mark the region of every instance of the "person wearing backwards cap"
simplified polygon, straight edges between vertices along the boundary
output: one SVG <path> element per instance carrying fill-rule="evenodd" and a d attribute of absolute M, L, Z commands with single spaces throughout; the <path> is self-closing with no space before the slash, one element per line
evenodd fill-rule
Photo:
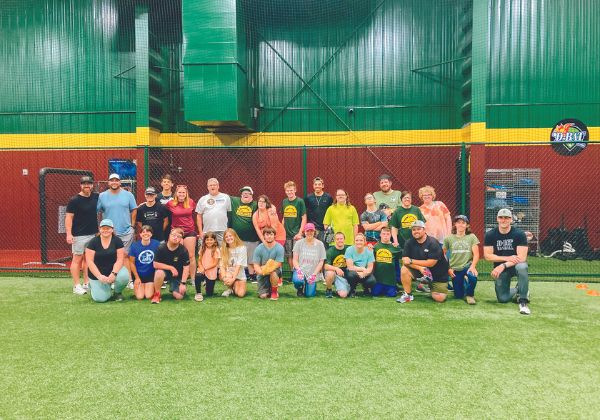
<path fill-rule="evenodd" d="M 119 301 L 123 300 L 122 292 L 128 284 L 130 276 L 127 270 L 124 266 L 125 256 L 123 241 L 119 237 L 114 234 L 114 224 L 112 220 L 108 219 L 103 219 L 100 223 L 100 233 L 87 243 L 85 252 L 86 260 L 89 270 L 91 298 L 96 302 L 106 302 L 111 298 L 112 294 L 111 284 L 114 284 L 114 300 Z"/>
<path fill-rule="evenodd" d="M 254 253 L 260 242 L 259 237 L 253 223 L 253 215 L 257 210 L 257 203 L 253 199 L 253 189 L 249 186 L 245 186 L 240 189 L 240 197 L 231 197 L 231 210 L 228 214 L 228 226 L 235 230 L 241 240 L 243 241 L 247 251 L 247 276 L 250 281 L 256 284 L 256 276 L 254 268 L 253 259 Z"/>
<path fill-rule="evenodd" d="M 464 215 L 458 215 L 454 217 L 454 225 L 452 228 L 451 234 L 444 239 L 443 249 L 445 254 L 450 250 L 449 261 L 449 268 L 448 273 L 452 279 L 454 294 L 454 298 L 461 299 L 466 298 L 467 303 L 472 305 L 476 303 L 474 297 L 474 293 L 477 282 L 478 273 L 476 267 L 479 260 L 479 239 L 471 232 L 468 217 Z"/>
<path fill-rule="evenodd" d="M 166 207 L 157 201 L 157 193 L 155 187 L 148 187 L 145 191 L 146 202 L 142 203 L 137 209 L 136 220 L 138 231 L 141 231 L 142 226 L 151 226 L 153 234 L 152 239 L 162 242 L 165 238 L 164 233 L 168 225 L 170 213 Z"/>
<path fill-rule="evenodd" d="M 298 240 L 293 247 L 293 261 L 292 266 L 293 270 L 292 279 L 295 289 L 296 287 L 298 297 L 306 296 L 307 297 L 312 297 L 316 295 L 316 282 L 323 280 L 322 270 L 326 256 L 324 244 L 315 237 L 316 232 L 315 225 L 311 223 L 306 223 L 304 227 L 305 238 Z"/>
<path fill-rule="evenodd" d="M 499 210 L 497 217 L 498 227 L 486 232 L 484 243 L 484 258 L 494 263 L 494 268 L 490 274 L 495 281 L 495 289 L 498 302 L 506 303 L 516 298 L 519 304 L 519 312 L 524 315 L 530 315 L 529 300 L 529 287 L 527 258 L 528 252 L 528 246 L 525 232 L 517 228 L 511 226 L 512 220 L 512 213 L 507 207 Z M 511 278 L 517 276 L 517 288 L 510 288 Z"/>
<path fill-rule="evenodd" d="M 115 234 L 123 241 L 125 256 L 124 265 L 129 272 L 129 261 L 127 257 L 129 250 L 134 239 L 134 231 L 133 226 L 135 225 L 137 205 L 134 197 L 132 193 L 122 188 L 120 177 L 116 172 L 109 176 L 108 186 L 108 190 L 100 193 L 97 206 L 97 211 L 102 214 L 102 218 L 113 220 Z M 133 283 L 130 284 L 131 288 L 133 288 Z"/>
<path fill-rule="evenodd" d="M 448 292 L 447 286 L 448 276 L 448 263 L 442 251 L 442 247 L 436 239 L 428 235 L 425 231 L 425 222 L 417 219 L 412 225 L 411 232 L 413 237 L 406 241 L 403 252 L 401 274 L 401 281 L 404 291 L 400 298 L 396 299 L 398 303 L 406 303 L 415 299 L 411 293 L 412 280 L 422 281 L 425 280 L 431 283 L 431 297 L 437 302 L 445 302 Z"/>
<path fill-rule="evenodd" d="M 96 210 L 98 198 L 98 194 L 93 191 L 93 178 L 89 176 L 82 176 L 80 182 L 80 192 L 71 198 L 67 205 L 65 217 L 65 223 L 66 239 L 67 243 L 71 245 L 73 257 L 70 267 L 70 271 L 73 281 L 73 293 L 79 295 L 87 294 L 89 280 L 84 255 L 86 244 L 95 236 L 98 231 Z M 83 286 L 80 284 L 79 271 L 83 269 Z"/>

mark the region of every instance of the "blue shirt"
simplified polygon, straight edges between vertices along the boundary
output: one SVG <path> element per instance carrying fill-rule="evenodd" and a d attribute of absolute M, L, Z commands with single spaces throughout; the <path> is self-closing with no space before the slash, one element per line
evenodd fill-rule
<path fill-rule="evenodd" d="M 275 241 L 275 245 L 269 249 L 265 245 L 261 243 L 255 250 L 252 260 L 252 262 L 259 265 L 263 265 L 270 259 L 283 263 L 284 259 L 284 249 L 282 245 L 276 242 Z"/>
<path fill-rule="evenodd" d="M 361 267 L 366 268 L 370 262 L 374 262 L 375 260 L 373 252 L 369 249 L 365 247 L 362 253 L 359 254 L 354 246 L 349 246 L 345 253 L 346 260 L 351 259 L 356 267 Z"/>
<path fill-rule="evenodd" d="M 131 246 L 129 255 L 135 259 L 135 267 L 140 277 L 144 277 L 153 276 L 155 270 L 153 264 L 156 252 L 160 244 L 159 240 L 151 239 L 150 244 L 146 246 L 140 241 L 134 242 Z"/>
<path fill-rule="evenodd" d="M 99 196 L 97 206 L 97 211 L 102 213 L 104 219 L 111 219 L 114 224 L 114 230 L 117 235 L 122 235 L 130 233 L 132 230 L 131 219 L 131 213 L 137 206 L 133 194 L 126 190 L 122 189 L 116 194 L 114 194 L 109 190 L 102 192 Z"/>

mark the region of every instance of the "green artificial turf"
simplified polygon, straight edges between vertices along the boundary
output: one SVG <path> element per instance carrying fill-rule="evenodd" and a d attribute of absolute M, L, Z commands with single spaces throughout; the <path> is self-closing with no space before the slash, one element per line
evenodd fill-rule
<path fill-rule="evenodd" d="M 0 418 L 457 418 L 598 418 L 600 401 L 600 297 L 588 296 L 573 283 L 533 282 L 531 316 L 520 315 L 516 304 L 496 304 L 492 282 L 479 282 L 476 307 L 454 299 L 441 305 L 420 294 L 413 303 L 401 305 L 389 298 L 324 299 L 322 285 L 316 298 L 296 298 L 293 288 L 286 284 L 279 302 L 257 300 L 254 285 L 245 299 L 215 297 L 196 304 L 190 296 L 180 303 L 166 297 L 160 305 L 134 301 L 127 289 L 125 302 L 92 303 L 89 296 L 73 296 L 68 279 L 0 278 L 0 313 L 2 364 L 0 379 Z"/>

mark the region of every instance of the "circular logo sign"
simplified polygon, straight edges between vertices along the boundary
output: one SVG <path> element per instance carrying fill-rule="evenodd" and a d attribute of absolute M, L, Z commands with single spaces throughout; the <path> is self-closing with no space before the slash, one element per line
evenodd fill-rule
<path fill-rule="evenodd" d="M 565 156 L 572 156 L 578 154 L 584 150 L 588 144 L 589 132 L 585 124 L 577 119 L 564 119 L 556 123 L 551 133 L 550 141 L 555 152 Z"/>

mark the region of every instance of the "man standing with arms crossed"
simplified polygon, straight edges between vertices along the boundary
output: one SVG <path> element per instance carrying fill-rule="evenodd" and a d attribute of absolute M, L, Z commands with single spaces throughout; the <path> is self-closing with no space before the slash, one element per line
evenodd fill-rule
<path fill-rule="evenodd" d="M 113 221 L 115 234 L 121 239 L 124 245 L 125 257 L 124 266 L 130 272 L 128 253 L 134 240 L 134 229 L 137 211 L 137 207 L 135 199 L 132 193 L 122 188 L 120 177 L 117 173 L 113 173 L 109 177 L 108 185 L 109 189 L 101 193 L 98 198 L 97 211 L 102 214 L 102 219 L 109 219 Z M 129 288 L 133 289 L 133 282 L 130 280 Z"/>
<path fill-rule="evenodd" d="M 85 246 L 95 235 L 98 231 L 97 209 L 98 194 L 92 191 L 93 187 L 93 179 L 89 176 L 83 176 L 80 181 L 80 192 L 71 198 L 66 209 L 65 221 L 66 239 L 67 243 L 71 244 L 73 257 L 70 267 L 70 271 L 73 281 L 73 293 L 79 295 L 83 295 L 87 293 L 89 280 L 87 274 L 87 267 L 84 256 L 85 250 Z M 83 286 L 80 284 L 79 271 L 83 269 Z"/>
<path fill-rule="evenodd" d="M 231 211 L 231 200 L 229 195 L 219 192 L 219 182 L 216 178 L 212 178 L 207 181 L 207 188 L 209 193 L 199 199 L 195 210 L 197 214 L 197 222 L 200 238 L 203 239 L 205 233 L 211 231 L 215 233 L 219 246 L 222 245 L 224 232 L 227 228 L 228 220 L 227 213 Z"/>
<path fill-rule="evenodd" d="M 510 302 L 514 297 L 518 299 L 520 313 L 524 315 L 530 315 L 529 300 L 529 287 L 527 258 L 528 252 L 528 247 L 526 235 L 522 230 L 512 227 L 512 212 L 505 208 L 499 210 L 497 217 L 498 227 L 485 233 L 484 258 L 494 263 L 494 268 L 490 274 L 495 281 L 495 289 L 498 302 L 503 303 Z M 517 288 L 510 288 L 511 277 L 517 276 Z"/>
<path fill-rule="evenodd" d="M 307 222 L 313 223 L 316 228 L 316 238 L 323 242 L 327 249 L 328 245 L 325 242 L 323 220 L 328 207 L 333 204 L 333 197 L 328 193 L 323 190 L 324 186 L 324 182 L 322 178 L 316 176 L 313 180 L 313 187 L 314 193 L 309 194 L 306 198 L 305 202 L 307 214 Z"/>
<path fill-rule="evenodd" d="M 288 262 L 290 269 L 293 267 L 293 249 L 296 242 L 302 238 L 302 233 L 307 222 L 306 208 L 304 200 L 296 196 L 296 185 L 293 181 L 289 181 L 284 184 L 285 193 L 287 197 L 282 202 L 282 212 L 283 216 L 282 223 L 286 231 L 285 254 L 288 258 Z"/>

